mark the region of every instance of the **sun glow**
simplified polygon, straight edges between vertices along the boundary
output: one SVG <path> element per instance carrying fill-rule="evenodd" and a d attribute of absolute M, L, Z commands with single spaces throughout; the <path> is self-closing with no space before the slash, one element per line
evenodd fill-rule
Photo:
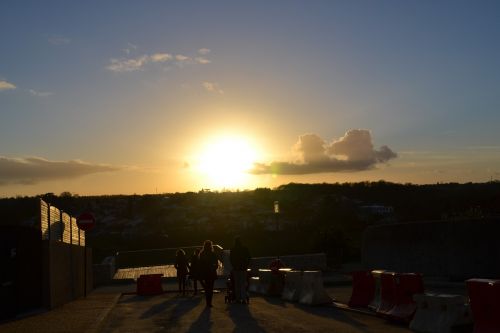
<path fill-rule="evenodd" d="M 247 139 L 234 136 L 226 137 L 217 138 L 210 142 L 204 147 L 199 155 L 198 170 L 203 176 L 206 186 L 221 188 L 233 189 L 250 185 L 250 176 L 248 172 L 252 167 L 258 156 L 257 150 Z"/>

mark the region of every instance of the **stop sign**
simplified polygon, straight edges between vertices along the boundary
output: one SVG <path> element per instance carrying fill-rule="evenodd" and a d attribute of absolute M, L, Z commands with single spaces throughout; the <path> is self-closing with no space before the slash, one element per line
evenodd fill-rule
<path fill-rule="evenodd" d="M 93 215 L 89 212 L 84 212 L 78 217 L 76 222 L 79 229 L 86 231 L 90 230 L 91 229 L 95 226 L 95 219 Z"/>

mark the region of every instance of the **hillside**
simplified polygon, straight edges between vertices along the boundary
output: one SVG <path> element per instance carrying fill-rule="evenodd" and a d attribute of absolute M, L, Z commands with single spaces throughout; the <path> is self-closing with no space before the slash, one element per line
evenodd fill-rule
<path fill-rule="evenodd" d="M 204 239 L 211 239 L 224 247 L 230 247 L 235 235 L 241 235 L 254 255 L 289 254 L 322 251 L 327 253 L 332 264 L 358 259 L 363 231 L 368 225 L 378 223 L 392 223 L 421 220 L 456 219 L 463 217 L 496 216 L 500 214 L 500 183 L 413 185 L 376 182 L 333 184 L 287 184 L 271 190 L 266 188 L 240 192 L 195 192 L 149 195 L 79 196 L 65 192 L 60 195 L 48 194 L 40 196 L 46 201 L 75 216 L 86 210 L 92 211 L 97 219 L 97 227 L 87 234 L 87 244 L 94 248 L 95 261 L 121 250 L 186 246 L 201 244 Z M 38 219 L 38 197 L 0 199 L 0 208 L 3 216 L 1 224 L 19 224 L 37 227 Z M 368 213 L 362 208 L 373 205 L 391 207 L 394 213 L 382 215 Z M 279 201 L 280 213 L 278 217 L 273 211 L 273 201 Z"/>

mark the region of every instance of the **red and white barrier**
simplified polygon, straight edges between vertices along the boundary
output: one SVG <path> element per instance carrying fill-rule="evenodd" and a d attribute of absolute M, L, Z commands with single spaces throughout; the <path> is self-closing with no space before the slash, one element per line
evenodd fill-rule
<path fill-rule="evenodd" d="M 412 320 L 417 308 L 417 304 L 413 299 L 413 295 L 424 293 L 424 286 L 421 274 L 413 273 L 397 273 L 394 278 L 395 286 L 395 306 L 386 314 L 392 319 L 408 323 Z"/>
<path fill-rule="evenodd" d="M 391 309 L 395 306 L 396 300 L 396 288 L 395 277 L 397 273 L 393 272 L 387 272 L 383 271 L 380 276 L 380 290 L 381 294 L 379 306 L 376 310 L 377 314 L 384 316 L 388 314 Z"/>
<path fill-rule="evenodd" d="M 302 271 L 288 271 L 285 276 L 285 284 L 282 293 L 282 299 L 288 301 L 298 301 L 301 292 L 302 286 Z"/>
<path fill-rule="evenodd" d="M 303 304 L 314 305 L 327 304 L 333 301 L 324 288 L 323 284 L 322 273 L 321 271 L 304 271 L 302 277 L 302 287 L 299 298 L 299 302 Z"/>
<path fill-rule="evenodd" d="M 412 331 L 423 333 L 451 333 L 463 327 L 460 331 L 466 332 L 472 325 L 472 315 L 465 296 L 458 295 L 436 294 L 416 294 L 413 298 L 417 304 L 417 310 L 414 317 L 409 326 Z"/>
<path fill-rule="evenodd" d="M 381 300 L 381 274 L 386 271 L 382 270 L 374 270 L 372 271 L 371 272 L 371 276 L 372 274 L 375 284 L 375 288 L 373 300 L 371 302 L 368 306 L 371 310 L 375 311 L 379 308 Z"/>
<path fill-rule="evenodd" d="M 161 278 L 164 274 L 147 274 L 145 275 L 140 275 L 137 281 L 137 287 L 136 291 L 138 295 L 157 295 L 163 293 L 161 282 Z"/>
<path fill-rule="evenodd" d="M 249 291 L 255 293 L 262 293 L 260 286 L 260 278 L 258 277 L 251 277 L 249 280 Z"/>
<path fill-rule="evenodd" d="M 413 299 L 413 295 L 420 294 L 424 292 L 423 280 L 421 275 L 416 273 L 406 273 L 384 272 L 381 275 L 381 301 L 376 313 L 388 319 L 409 323 L 413 317 L 417 307 L 416 303 Z"/>
<path fill-rule="evenodd" d="M 374 298 L 375 292 L 375 280 L 370 271 L 356 271 L 351 273 L 352 279 L 352 292 L 351 297 L 348 304 L 349 307 L 367 307 L 371 303 Z"/>
<path fill-rule="evenodd" d="M 470 279 L 466 281 L 470 304 L 474 320 L 474 333 L 496 333 L 500 332 L 500 280 L 480 279 Z"/>

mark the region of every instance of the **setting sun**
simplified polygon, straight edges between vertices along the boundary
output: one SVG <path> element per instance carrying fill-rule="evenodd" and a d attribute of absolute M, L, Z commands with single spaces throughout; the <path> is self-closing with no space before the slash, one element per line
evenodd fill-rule
<path fill-rule="evenodd" d="M 253 163 L 257 160 L 258 156 L 256 148 L 245 138 L 229 136 L 216 138 L 212 141 L 206 144 L 198 155 L 199 161 L 197 166 L 198 171 L 203 175 L 205 184 L 211 187 L 222 188 L 234 188 L 247 185 L 249 178 L 248 170 L 252 168 Z"/>

